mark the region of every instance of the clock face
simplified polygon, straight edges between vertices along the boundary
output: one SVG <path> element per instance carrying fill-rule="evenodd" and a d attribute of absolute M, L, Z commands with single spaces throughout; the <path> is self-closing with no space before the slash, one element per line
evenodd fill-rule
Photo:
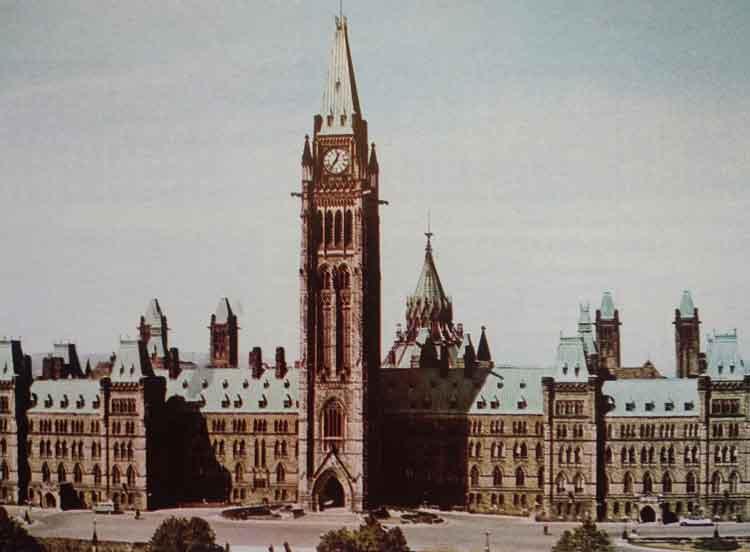
<path fill-rule="evenodd" d="M 329 172 L 333 174 L 339 174 L 345 171 L 349 165 L 349 154 L 347 150 L 336 148 L 328 151 L 325 155 L 323 161 L 324 168 Z"/>

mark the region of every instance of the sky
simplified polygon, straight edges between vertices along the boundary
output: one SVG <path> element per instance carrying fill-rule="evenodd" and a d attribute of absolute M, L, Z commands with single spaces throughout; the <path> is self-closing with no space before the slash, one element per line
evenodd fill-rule
<path fill-rule="evenodd" d="M 706 332 L 738 328 L 742 347 L 750 333 L 750 259 L 750 70 L 750 2 L 669 0 L 642 2 L 346 1 L 344 5 L 360 99 L 381 166 L 382 232 L 383 355 L 404 315 L 406 295 L 415 288 L 423 260 L 427 211 L 431 213 L 435 259 L 445 289 L 453 298 L 455 319 L 476 337 L 485 324 L 496 362 L 547 366 L 553 361 L 560 333 L 575 333 L 579 302 L 598 307 L 603 290 L 612 291 L 622 319 L 623 364 L 639 365 L 650 358 L 665 375 L 674 373 L 674 312 L 684 288 L 691 290 Z M 240 349 L 287 347 L 287 358 L 298 358 L 299 203 L 289 193 L 299 190 L 301 146 L 320 108 L 338 1 L 119 1 L 0 2 L 0 334 L 21 337 L 26 353 L 51 352 L 53 341 L 74 340 L 82 352 L 113 352 L 121 335 L 132 335 L 150 298 L 158 297 L 171 325 L 170 343 L 184 351 L 207 351 L 209 318 L 221 296 L 229 296 L 240 311 Z"/>

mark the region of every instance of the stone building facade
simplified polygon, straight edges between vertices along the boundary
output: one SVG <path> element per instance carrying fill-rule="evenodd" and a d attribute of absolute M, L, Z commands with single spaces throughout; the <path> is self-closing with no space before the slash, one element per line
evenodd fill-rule
<path fill-rule="evenodd" d="M 592 321 L 590 306 L 581 306 L 575 335 L 560 338 L 552 364 L 541 367 L 512 366 L 494 361 L 485 327 L 477 340 L 453 318 L 454 305 L 444 289 L 435 264 L 430 231 L 415 292 L 406 298 L 405 318 L 384 358 L 380 355 L 380 169 L 374 145 L 370 146 L 356 85 L 346 20 L 337 19 L 321 112 L 315 116 L 313 137 L 305 139 L 302 157 L 300 270 L 300 360 L 288 365 L 282 347 L 267 364 L 259 348 L 252 349 L 246 365 L 239 360 L 238 318 L 225 297 L 211 316 L 206 360 L 185 361 L 170 343 L 167 316 L 155 298 L 138 321 L 138 339 L 121 339 L 118 352 L 83 369 L 73 344 L 57 344 L 36 378 L 18 340 L 0 339 L 0 500 L 52 507 L 85 507 L 109 499 L 128 510 L 207 501 L 238 505 L 295 504 L 311 509 L 341 506 L 359 511 L 376 504 L 435 504 L 484 512 L 571 518 L 670 520 L 685 514 L 750 517 L 750 375 L 739 352 L 737 331 L 708 335 L 702 352 L 699 312 L 685 291 L 675 312 L 675 377 L 665 377 L 650 362 L 634 367 L 621 366 L 620 314 L 610 293 L 605 293 Z"/>

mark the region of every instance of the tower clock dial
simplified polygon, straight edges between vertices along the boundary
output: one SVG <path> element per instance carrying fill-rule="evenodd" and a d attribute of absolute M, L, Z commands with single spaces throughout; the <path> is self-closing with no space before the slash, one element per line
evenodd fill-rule
<path fill-rule="evenodd" d="M 329 172 L 333 174 L 340 174 L 348 168 L 349 164 L 349 153 L 345 149 L 335 148 L 326 152 L 323 161 L 324 168 Z"/>

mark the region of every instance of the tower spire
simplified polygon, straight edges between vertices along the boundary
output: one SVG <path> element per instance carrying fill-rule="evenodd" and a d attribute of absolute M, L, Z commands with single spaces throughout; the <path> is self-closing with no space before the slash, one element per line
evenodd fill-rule
<path fill-rule="evenodd" d="M 330 55 L 328 72 L 322 100 L 321 113 L 323 120 L 321 134 L 352 134 L 354 130 L 354 116 L 361 116 L 360 105 L 349 44 L 347 22 L 346 18 L 341 15 L 335 18 L 336 27 L 333 46 Z"/>
<path fill-rule="evenodd" d="M 427 232 L 424 233 L 427 238 L 426 251 L 431 253 L 432 250 L 431 245 L 431 239 L 434 235 L 431 231 L 431 222 L 430 211 L 428 208 L 427 215 Z"/>

